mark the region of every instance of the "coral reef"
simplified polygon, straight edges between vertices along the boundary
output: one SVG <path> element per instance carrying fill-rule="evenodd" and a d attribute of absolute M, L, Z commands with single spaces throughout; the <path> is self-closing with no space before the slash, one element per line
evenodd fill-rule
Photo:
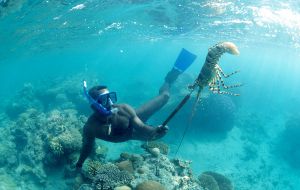
<path fill-rule="evenodd" d="M 116 165 L 112 164 L 106 164 L 102 166 L 96 171 L 96 175 L 93 180 L 93 187 L 97 190 L 107 190 L 112 189 L 118 186 L 122 185 L 126 185 L 130 184 L 130 183 L 133 178 L 133 176 L 127 172 L 125 171 L 120 171 Z"/>
<path fill-rule="evenodd" d="M 100 162 L 96 160 L 94 160 L 88 159 L 84 165 L 83 164 L 82 172 L 85 177 L 89 179 L 93 179 L 96 175 L 98 170 L 100 170 L 100 168 L 101 168 L 103 164 Z"/>
<path fill-rule="evenodd" d="M 32 183 L 42 187 L 46 185 L 47 179 L 46 168 L 62 163 L 68 163 L 72 154 L 72 153 L 79 152 L 81 144 L 81 135 L 79 131 L 82 127 L 86 118 L 77 114 L 76 110 L 53 110 L 47 113 L 43 113 L 33 108 L 30 108 L 18 115 L 14 122 L 7 122 L 7 127 L 1 129 L 6 135 L 5 139 L 1 136 L 1 142 L 3 141 L 5 145 L 0 147 L 0 151 L 5 155 L 0 160 L 1 163 L 14 172 L 13 176 L 19 176 L 20 181 L 31 181 Z"/>
<path fill-rule="evenodd" d="M 142 145 L 142 149 L 143 147 L 146 151 L 150 152 L 149 151 L 154 148 L 158 148 L 160 151 L 160 153 L 167 155 L 169 152 L 169 146 L 165 143 L 161 141 L 149 141 L 151 142 L 147 142 L 143 144 Z"/>
<path fill-rule="evenodd" d="M 195 189 L 199 189 L 199 185 L 192 179 L 191 170 L 188 164 L 184 166 L 179 166 L 178 162 L 191 163 L 180 160 L 174 161 L 176 160 L 169 160 L 167 156 L 163 154 L 161 154 L 157 157 L 151 154 L 143 154 L 141 159 L 137 159 L 132 161 L 134 166 L 134 175 L 135 177 L 131 184 L 134 188 L 135 187 L 142 182 L 150 180 L 155 181 L 161 184 L 169 189 L 183 189 L 181 190 L 188 189 L 190 190 Z"/>
<path fill-rule="evenodd" d="M 121 185 L 126 185 L 130 188 L 138 190 L 157 189 L 191 190 L 200 190 L 201 188 L 197 179 L 193 178 L 190 166 L 191 162 L 177 159 L 171 161 L 165 154 L 161 154 L 157 157 L 151 154 L 147 153 L 139 155 L 137 154 L 122 153 L 117 161 L 113 163 L 108 163 L 97 167 L 97 171 L 93 170 L 94 176 L 89 175 L 87 172 L 87 168 L 84 167 L 84 171 L 85 177 L 93 180 L 93 183 L 89 185 L 89 188 L 100 189 L 112 189 Z M 86 189 L 87 184 L 84 184 Z"/>

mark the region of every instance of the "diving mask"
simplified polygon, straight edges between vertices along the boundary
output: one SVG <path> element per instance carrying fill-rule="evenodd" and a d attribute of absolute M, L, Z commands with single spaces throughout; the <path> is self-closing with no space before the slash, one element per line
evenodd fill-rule
<path fill-rule="evenodd" d="M 87 88 L 87 85 L 86 81 L 83 81 L 83 87 L 84 93 L 86 97 L 89 101 L 92 106 L 102 115 L 107 116 L 111 115 L 111 114 L 116 112 L 119 110 L 116 108 L 112 108 L 111 110 L 111 105 L 117 101 L 117 99 L 116 92 L 110 92 L 107 90 L 101 94 L 95 99 L 89 95 Z"/>
<path fill-rule="evenodd" d="M 97 102 L 107 108 L 114 104 L 117 100 L 117 97 L 116 92 L 105 92 L 107 93 L 100 94 L 96 100 L 96 102 Z"/>

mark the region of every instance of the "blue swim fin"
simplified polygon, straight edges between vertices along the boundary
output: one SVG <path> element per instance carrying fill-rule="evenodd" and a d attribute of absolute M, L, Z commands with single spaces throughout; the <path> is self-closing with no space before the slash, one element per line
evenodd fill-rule
<path fill-rule="evenodd" d="M 193 63 L 197 56 L 186 50 L 187 49 L 182 48 L 182 49 L 176 60 L 174 65 L 171 71 L 168 72 L 165 78 L 165 82 L 172 84 L 178 77 L 181 73 L 182 73 Z"/>
<path fill-rule="evenodd" d="M 183 48 L 182 49 L 180 53 L 177 58 L 173 68 L 177 70 L 181 73 L 185 71 L 195 60 L 197 57 L 196 55 Z"/>

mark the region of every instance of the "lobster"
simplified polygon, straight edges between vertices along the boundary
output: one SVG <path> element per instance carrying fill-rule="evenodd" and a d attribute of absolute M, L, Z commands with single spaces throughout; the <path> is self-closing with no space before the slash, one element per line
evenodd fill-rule
<path fill-rule="evenodd" d="M 226 91 L 228 89 L 239 87 L 243 84 L 239 84 L 231 85 L 227 86 L 224 81 L 223 78 L 227 78 L 239 72 L 240 71 L 235 71 L 229 74 L 225 74 L 219 64 L 219 60 L 221 56 L 225 53 L 227 53 L 235 55 L 239 55 L 239 51 L 237 47 L 234 43 L 230 42 L 221 42 L 209 48 L 207 56 L 204 64 L 197 78 L 193 84 L 188 87 L 192 93 L 198 86 L 198 90 L 196 102 L 199 102 L 200 98 L 200 94 L 203 89 L 207 86 L 208 86 L 210 91 L 214 93 L 221 94 L 226 94 L 235 96 L 239 96 L 239 94 L 237 94 Z"/>

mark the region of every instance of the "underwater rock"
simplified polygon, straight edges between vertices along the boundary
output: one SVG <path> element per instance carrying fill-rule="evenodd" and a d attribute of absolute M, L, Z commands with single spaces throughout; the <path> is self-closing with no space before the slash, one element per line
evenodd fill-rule
<path fill-rule="evenodd" d="M 0 175 L 0 188 L 4 190 L 14 190 L 18 189 L 18 186 L 15 179 L 14 179 L 10 176 L 6 174 L 2 175 Z"/>
<path fill-rule="evenodd" d="M 23 88 L 19 91 L 15 97 L 9 102 L 5 109 L 5 113 L 12 119 L 16 119 L 20 114 L 26 112 L 26 110 L 31 109 L 41 110 L 43 109 L 43 105 L 41 103 L 35 96 L 35 90 L 32 84 L 28 83 L 26 84 L 24 84 Z"/>
<path fill-rule="evenodd" d="M 0 0 L 0 6 L 5 7 L 9 6 L 8 5 L 9 0 Z"/>
<path fill-rule="evenodd" d="M 114 188 L 114 190 L 131 190 L 131 188 L 127 186 L 121 186 Z"/>
<path fill-rule="evenodd" d="M 137 185 L 136 190 L 166 190 L 166 189 L 163 185 L 158 182 L 149 180 L 150 181 L 145 181 Z"/>
<path fill-rule="evenodd" d="M 122 171 L 126 171 L 132 174 L 133 174 L 134 170 L 132 162 L 130 160 L 127 160 L 117 163 L 116 164 L 118 168 Z"/>
<path fill-rule="evenodd" d="M 225 133 L 229 131 L 233 128 L 234 122 L 234 114 L 236 110 L 236 107 L 234 103 L 231 98 L 232 97 L 227 96 L 223 96 L 211 94 L 212 95 L 209 95 L 207 99 L 205 99 L 201 102 L 197 112 L 195 115 L 193 123 L 194 124 L 198 127 L 193 128 L 194 130 L 198 129 L 201 131 L 211 133 Z"/>
<path fill-rule="evenodd" d="M 295 114 L 288 119 L 285 124 L 285 128 L 284 130 L 279 137 L 279 140 L 276 147 L 278 153 L 280 157 L 281 157 L 292 167 L 298 169 L 300 169 L 300 161 L 299 163 L 300 157 L 300 148 L 299 150 L 300 144 L 300 140 L 299 142 L 300 136 L 300 114 Z"/>
<path fill-rule="evenodd" d="M 82 184 L 79 188 L 78 190 L 94 190 L 92 186 L 88 184 Z"/>
<path fill-rule="evenodd" d="M 127 153 L 128 152 L 124 152 L 120 154 L 120 159 L 122 160 L 126 160 L 131 158 L 131 154 Z"/>
<path fill-rule="evenodd" d="M 149 151 L 154 157 L 158 157 L 160 154 L 160 149 L 156 148 L 151 148 L 153 149 L 149 149 Z"/>
<path fill-rule="evenodd" d="M 201 101 L 200 101 L 190 125 L 189 134 L 193 137 L 200 139 L 212 138 L 213 139 L 226 137 L 227 133 L 234 127 L 236 108 L 235 104 L 231 98 L 232 97 L 212 94 L 207 97 L 202 97 Z M 170 123 L 170 125 L 174 125 L 177 127 L 182 127 L 175 132 L 171 130 L 172 135 L 178 135 L 178 132 L 183 130 L 183 128 L 187 125 L 191 112 L 193 108 L 194 99 L 191 99 L 180 111 L 176 117 L 174 117 Z M 175 106 L 174 104 L 178 105 L 178 102 L 174 102 L 165 108 L 169 110 L 173 110 Z"/>
<path fill-rule="evenodd" d="M 219 189 L 220 190 L 233 190 L 233 186 L 231 182 L 228 178 L 221 174 L 215 172 L 209 171 L 205 172 L 202 173 L 202 174 L 210 176 L 214 178 L 218 185 Z M 199 179 L 201 177 L 200 175 Z"/>
<path fill-rule="evenodd" d="M 212 176 L 204 174 L 201 174 L 198 179 L 199 179 L 200 182 L 200 186 L 204 188 L 204 189 L 211 190 L 219 190 L 219 187 L 217 181 Z"/>
<path fill-rule="evenodd" d="M 47 176 L 41 165 L 39 164 L 33 167 L 27 165 L 21 164 L 20 164 L 16 170 L 16 174 L 19 176 L 21 176 L 24 181 L 31 181 L 35 183 L 36 184 L 41 185 L 45 185 L 47 180 Z"/>

